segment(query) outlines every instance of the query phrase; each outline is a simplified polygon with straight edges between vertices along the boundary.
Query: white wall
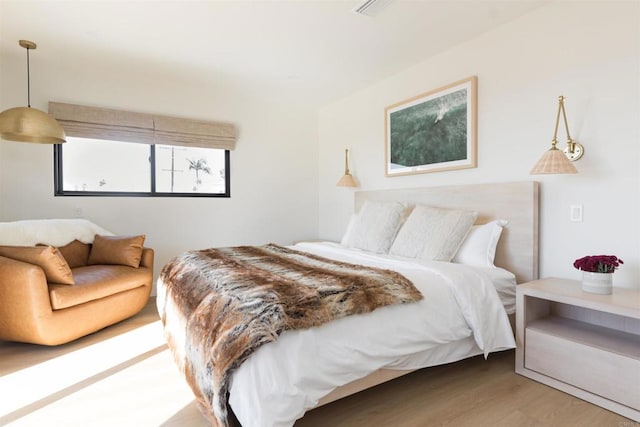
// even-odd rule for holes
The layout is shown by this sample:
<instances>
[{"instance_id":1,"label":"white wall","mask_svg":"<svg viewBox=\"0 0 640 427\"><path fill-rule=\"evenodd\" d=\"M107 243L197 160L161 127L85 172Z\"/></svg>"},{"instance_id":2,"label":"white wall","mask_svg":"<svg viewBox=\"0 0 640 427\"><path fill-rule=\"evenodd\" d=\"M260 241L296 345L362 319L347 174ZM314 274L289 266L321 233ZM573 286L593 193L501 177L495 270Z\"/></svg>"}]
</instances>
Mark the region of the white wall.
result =
<instances>
[{"instance_id":1,"label":"white wall","mask_svg":"<svg viewBox=\"0 0 640 427\"><path fill-rule=\"evenodd\" d=\"M50 58L44 48L32 54L32 106L46 111L48 100L235 123L238 130L237 149L231 153L231 198L161 198L53 197L53 159L52 146L1 141L0 153L0 220L73 217L77 208L81 208L85 217L118 234L147 234L147 245L156 250L156 275L169 258L189 249L217 246L274 242L287 244L296 239L313 237L317 230L317 112L290 99L247 92L227 84L217 75L202 76L185 69L170 70L157 68L131 59L130 67L117 67L109 64L83 61L83 57ZM0 110L25 104L24 58L3 56L0 80Z\"/></svg>"},{"instance_id":2,"label":"white wall","mask_svg":"<svg viewBox=\"0 0 640 427\"><path fill-rule=\"evenodd\" d=\"M419 64L325 108L319 113L319 189L320 203L319 236L339 240L352 210L352 191L334 187L342 173L344 148L350 148L351 169L364 190L488 182L536 180L541 182L540 275L579 278L581 274L572 267L573 260L584 255L605 253L620 256L626 263L614 276L614 286L640 287L640 150L638 125L640 116L640 4L636 2L607 2L557 1L517 20ZM478 75L478 168L389 178L384 177L384 107L472 75ZM581 173L574 175L529 176L529 170L550 145L559 95L565 95L571 137L584 144L586 155L575 164ZM569 206L580 203L584 208L584 222L569 222Z\"/></svg>"},{"instance_id":3,"label":"white wall","mask_svg":"<svg viewBox=\"0 0 640 427\"><path fill-rule=\"evenodd\" d=\"M340 238L352 208L352 190L334 187L343 170L343 148L351 148L351 168L365 190L535 179L542 182L541 211L541 276L580 277L570 264L584 254L613 253L626 260L614 280L616 285L640 286L640 151L638 125L640 113L640 10L637 2L602 2L556 1L522 18L421 63L323 109L316 120L315 111L283 93L253 93L228 84L224 77L181 68L162 68L141 58L126 58L128 66L86 61L80 52L63 58L40 46L32 56L32 105L45 110L49 100L180 116L234 122L239 128L238 148L231 154L231 199L198 199L84 198L53 197L52 147L6 142L0 143L0 220L73 216L76 208L82 208L84 216L118 233L144 233L157 252L156 271L173 255L190 248L248 243L281 242L311 237ZM384 107L471 75L479 76L478 168L390 178L384 177ZM565 95L572 137L586 145L585 157L576 164L580 175L530 176L527 172L549 146L559 94ZM24 51L17 47L3 54L0 63L0 110L24 104ZM569 223L569 205L584 205L584 223Z\"/></svg>"}]
</instances>

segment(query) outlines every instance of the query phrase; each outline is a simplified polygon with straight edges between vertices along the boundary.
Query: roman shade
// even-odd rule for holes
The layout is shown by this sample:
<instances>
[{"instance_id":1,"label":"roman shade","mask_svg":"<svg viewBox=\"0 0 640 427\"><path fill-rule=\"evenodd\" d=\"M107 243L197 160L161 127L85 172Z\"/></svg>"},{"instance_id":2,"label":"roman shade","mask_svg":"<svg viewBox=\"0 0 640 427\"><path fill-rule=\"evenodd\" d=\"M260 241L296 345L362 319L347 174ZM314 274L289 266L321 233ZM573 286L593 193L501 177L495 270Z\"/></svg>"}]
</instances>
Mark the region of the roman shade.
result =
<instances>
[{"instance_id":1,"label":"roman shade","mask_svg":"<svg viewBox=\"0 0 640 427\"><path fill-rule=\"evenodd\" d=\"M189 119L126 111L53 102L49 102L49 112L62 126L68 136L85 138L102 139L140 143L223 149L232 151L235 147L236 133L234 124Z\"/></svg>"}]
</instances>

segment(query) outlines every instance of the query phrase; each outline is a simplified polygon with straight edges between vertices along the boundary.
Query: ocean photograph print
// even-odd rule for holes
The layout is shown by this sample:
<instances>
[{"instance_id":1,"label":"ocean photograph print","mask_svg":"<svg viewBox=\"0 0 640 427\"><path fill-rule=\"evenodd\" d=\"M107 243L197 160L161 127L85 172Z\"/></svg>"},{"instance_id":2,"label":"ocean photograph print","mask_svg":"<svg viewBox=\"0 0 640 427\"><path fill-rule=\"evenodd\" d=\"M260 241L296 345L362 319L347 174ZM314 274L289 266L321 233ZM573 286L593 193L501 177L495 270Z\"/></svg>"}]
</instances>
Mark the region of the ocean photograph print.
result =
<instances>
[{"instance_id":1,"label":"ocean photograph print","mask_svg":"<svg viewBox=\"0 0 640 427\"><path fill-rule=\"evenodd\" d=\"M400 102L385 108L385 176L393 176L477 167L477 161L477 77L474 76Z\"/></svg>"}]
</instances>

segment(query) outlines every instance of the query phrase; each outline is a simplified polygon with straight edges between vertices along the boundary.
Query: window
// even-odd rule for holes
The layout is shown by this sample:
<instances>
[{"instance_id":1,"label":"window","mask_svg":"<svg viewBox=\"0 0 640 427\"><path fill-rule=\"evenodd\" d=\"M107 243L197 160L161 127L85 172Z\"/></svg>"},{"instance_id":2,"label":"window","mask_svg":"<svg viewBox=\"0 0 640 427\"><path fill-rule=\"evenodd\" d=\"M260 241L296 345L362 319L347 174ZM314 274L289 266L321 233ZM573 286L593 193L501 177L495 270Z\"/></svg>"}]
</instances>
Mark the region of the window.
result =
<instances>
[{"instance_id":1,"label":"window","mask_svg":"<svg viewBox=\"0 0 640 427\"><path fill-rule=\"evenodd\" d=\"M168 193L186 193L225 194L228 187L227 170L228 150L160 145L155 145L155 152L155 179L157 192Z\"/></svg>"},{"instance_id":2,"label":"window","mask_svg":"<svg viewBox=\"0 0 640 427\"><path fill-rule=\"evenodd\" d=\"M229 197L229 150L210 148L190 147L154 144L143 144L106 140L71 137L67 137L67 143L54 146L55 195L60 196L128 196Z\"/></svg>"},{"instance_id":3,"label":"window","mask_svg":"<svg viewBox=\"0 0 640 427\"><path fill-rule=\"evenodd\" d=\"M54 179L56 196L135 196L230 197L230 152L235 146L235 127L231 124L196 120L50 102L49 111L62 125L67 135L67 143L54 146Z\"/></svg>"}]
</instances>

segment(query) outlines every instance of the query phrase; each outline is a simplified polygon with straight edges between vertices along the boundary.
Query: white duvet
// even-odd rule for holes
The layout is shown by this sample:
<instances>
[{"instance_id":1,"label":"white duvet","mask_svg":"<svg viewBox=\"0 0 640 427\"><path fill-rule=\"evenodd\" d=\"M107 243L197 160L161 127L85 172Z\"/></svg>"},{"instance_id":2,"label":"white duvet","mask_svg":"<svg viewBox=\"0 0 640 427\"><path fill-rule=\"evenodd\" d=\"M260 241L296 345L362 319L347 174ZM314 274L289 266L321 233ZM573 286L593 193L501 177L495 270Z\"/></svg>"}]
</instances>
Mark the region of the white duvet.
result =
<instances>
[{"instance_id":1,"label":"white duvet","mask_svg":"<svg viewBox=\"0 0 640 427\"><path fill-rule=\"evenodd\" d=\"M229 402L240 423L245 427L290 426L320 399L337 387L363 377L383 367L399 369L415 369L453 361L474 354L484 353L485 357L492 352L516 347L506 313L494 287L488 277L477 270L458 264L431 261L418 261L395 257L371 254L330 243L301 243L294 248L329 258L359 264L396 270L412 281L425 298L417 303L384 307L367 314L349 316L315 328L284 332L277 341L264 345L246 360L232 376ZM460 342L465 348L455 347Z\"/></svg>"}]
</instances>

